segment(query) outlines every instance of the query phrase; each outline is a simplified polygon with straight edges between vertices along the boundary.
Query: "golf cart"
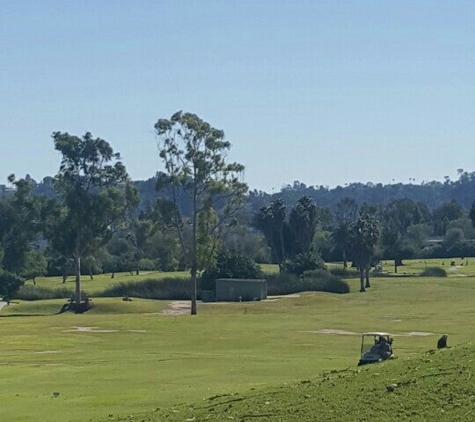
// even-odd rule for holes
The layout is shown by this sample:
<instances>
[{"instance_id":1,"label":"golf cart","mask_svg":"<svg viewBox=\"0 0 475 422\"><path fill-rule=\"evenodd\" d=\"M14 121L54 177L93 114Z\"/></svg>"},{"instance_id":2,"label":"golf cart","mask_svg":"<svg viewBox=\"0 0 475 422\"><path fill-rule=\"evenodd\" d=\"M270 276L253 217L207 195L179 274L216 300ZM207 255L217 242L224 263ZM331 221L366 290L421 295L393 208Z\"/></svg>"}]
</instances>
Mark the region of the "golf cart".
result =
<instances>
[{"instance_id":1,"label":"golf cart","mask_svg":"<svg viewBox=\"0 0 475 422\"><path fill-rule=\"evenodd\" d=\"M390 334L379 332L362 333L361 357L357 366L368 364L370 364L383 361L394 357L392 349L392 344L393 340Z\"/></svg>"}]
</instances>

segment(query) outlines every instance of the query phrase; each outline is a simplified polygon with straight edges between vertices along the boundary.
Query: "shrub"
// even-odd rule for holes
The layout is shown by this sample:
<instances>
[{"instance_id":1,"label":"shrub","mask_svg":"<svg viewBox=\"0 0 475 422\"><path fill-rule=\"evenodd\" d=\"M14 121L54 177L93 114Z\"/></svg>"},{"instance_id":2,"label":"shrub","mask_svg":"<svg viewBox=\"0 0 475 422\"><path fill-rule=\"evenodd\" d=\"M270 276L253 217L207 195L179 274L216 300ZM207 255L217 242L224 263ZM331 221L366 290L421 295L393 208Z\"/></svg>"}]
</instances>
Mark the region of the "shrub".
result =
<instances>
[{"instance_id":1,"label":"shrub","mask_svg":"<svg viewBox=\"0 0 475 422\"><path fill-rule=\"evenodd\" d=\"M115 284L96 296L109 297L134 297L150 299L171 300L186 300L190 299L190 278L165 278L160 280L151 279L135 282L124 282Z\"/></svg>"},{"instance_id":2,"label":"shrub","mask_svg":"<svg viewBox=\"0 0 475 422\"><path fill-rule=\"evenodd\" d=\"M350 291L349 285L338 277L328 272L329 271L318 269L320 270L308 271L304 273L303 278L316 286L314 290L319 291L342 294L351 292Z\"/></svg>"},{"instance_id":3,"label":"shrub","mask_svg":"<svg viewBox=\"0 0 475 422\"><path fill-rule=\"evenodd\" d=\"M329 272L333 275L337 277L344 278L351 278L358 277L359 275L357 271L353 268L333 267L329 269Z\"/></svg>"},{"instance_id":4,"label":"shrub","mask_svg":"<svg viewBox=\"0 0 475 422\"><path fill-rule=\"evenodd\" d=\"M212 268L205 271L201 278L200 285L202 290L215 290L215 283L216 279L221 278L258 279L263 278L263 274L259 266L250 258L240 253L228 253L221 251L218 255L216 265Z\"/></svg>"},{"instance_id":5,"label":"shrub","mask_svg":"<svg viewBox=\"0 0 475 422\"><path fill-rule=\"evenodd\" d=\"M316 255L312 254L310 256L306 254L298 254L290 260L285 263L284 268L287 273L291 273L297 275L301 275L305 272L320 269L324 269L325 265L321 258Z\"/></svg>"},{"instance_id":6,"label":"shrub","mask_svg":"<svg viewBox=\"0 0 475 422\"><path fill-rule=\"evenodd\" d=\"M76 293L72 290L67 288L50 289L42 287L30 285L23 285L14 296L17 299L31 301L37 300L52 299L63 299L71 298ZM87 293L83 291L83 295L87 295Z\"/></svg>"},{"instance_id":7,"label":"shrub","mask_svg":"<svg viewBox=\"0 0 475 422\"><path fill-rule=\"evenodd\" d=\"M15 295L18 290L23 284L24 282L22 278L18 276L7 271L2 271L0 274L0 294L4 300L8 301Z\"/></svg>"},{"instance_id":8,"label":"shrub","mask_svg":"<svg viewBox=\"0 0 475 422\"><path fill-rule=\"evenodd\" d=\"M278 295L296 293L304 291L319 291L337 293L348 293L350 290L348 284L325 270L306 271L301 277L288 273L272 274L267 275L268 295Z\"/></svg>"},{"instance_id":9,"label":"shrub","mask_svg":"<svg viewBox=\"0 0 475 422\"><path fill-rule=\"evenodd\" d=\"M424 269L424 271L419 275L423 276L432 277L447 277L447 273L445 270L445 269L438 267L428 267Z\"/></svg>"},{"instance_id":10,"label":"shrub","mask_svg":"<svg viewBox=\"0 0 475 422\"><path fill-rule=\"evenodd\" d=\"M145 271L153 271L157 269L155 261L147 258L142 258L139 262L139 266L140 270Z\"/></svg>"}]
</instances>

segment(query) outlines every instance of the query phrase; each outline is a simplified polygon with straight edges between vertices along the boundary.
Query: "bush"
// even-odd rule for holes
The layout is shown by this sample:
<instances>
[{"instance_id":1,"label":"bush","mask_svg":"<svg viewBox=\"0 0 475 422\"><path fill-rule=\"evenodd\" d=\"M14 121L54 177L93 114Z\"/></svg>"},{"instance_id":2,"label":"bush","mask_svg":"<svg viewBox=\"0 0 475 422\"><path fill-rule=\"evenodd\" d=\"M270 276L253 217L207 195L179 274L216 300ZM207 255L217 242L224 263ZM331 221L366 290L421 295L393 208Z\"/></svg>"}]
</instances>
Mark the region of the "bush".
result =
<instances>
[{"instance_id":1,"label":"bush","mask_svg":"<svg viewBox=\"0 0 475 422\"><path fill-rule=\"evenodd\" d=\"M73 290L67 288L49 289L37 286L29 285L23 285L17 292L14 296L17 299L31 301L37 300L52 299L65 299L70 298L76 294ZM83 292L83 295L87 295L87 293Z\"/></svg>"},{"instance_id":2,"label":"bush","mask_svg":"<svg viewBox=\"0 0 475 422\"><path fill-rule=\"evenodd\" d=\"M350 290L348 284L325 270L306 271L301 277L289 273L271 274L267 276L268 295L279 295L295 293L306 291L319 291L335 293L348 293Z\"/></svg>"},{"instance_id":3,"label":"bush","mask_svg":"<svg viewBox=\"0 0 475 422\"><path fill-rule=\"evenodd\" d=\"M215 290L215 282L217 278L257 279L263 278L263 274L259 266L250 258L240 253L229 253L222 251L218 255L216 265L212 268L205 271L202 276L200 282L200 286L202 290Z\"/></svg>"},{"instance_id":4,"label":"bush","mask_svg":"<svg viewBox=\"0 0 475 422\"><path fill-rule=\"evenodd\" d=\"M4 300L9 301L15 295L18 290L23 284L24 282L22 278L18 276L7 271L2 271L0 274L0 296L2 296Z\"/></svg>"},{"instance_id":5,"label":"bush","mask_svg":"<svg viewBox=\"0 0 475 422\"><path fill-rule=\"evenodd\" d=\"M358 272L353 268L333 267L329 269L329 272L333 275L337 277L344 278L354 278L359 276Z\"/></svg>"},{"instance_id":6,"label":"bush","mask_svg":"<svg viewBox=\"0 0 475 422\"><path fill-rule=\"evenodd\" d=\"M424 269L424 271L419 275L423 276L432 277L447 277L447 273L443 268L437 267L428 267Z\"/></svg>"},{"instance_id":7,"label":"bush","mask_svg":"<svg viewBox=\"0 0 475 422\"><path fill-rule=\"evenodd\" d=\"M150 299L169 300L190 300L190 278L165 278L160 280L152 279L136 282L124 282L115 284L96 296L109 297L133 297Z\"/></svg>"},{"instance_id":8,"label":"bush","mask_svg":"<svg viewBox=\"0 0 475 422\"><path fill-rule=\"evenodd\" d=\"M139 266L140 270L145 271L153 271L157 269L155 261L147 258L144 258L139 261Z\"/></svg>"},{"instance_id":9,"label":"bush","mask_svg":"<svg viewBox=\"0 0 475 422\"><path fill-rule=\"evenodd\" d=\"M284 268L287 273L291 273L297 275L301 275L305 272L320 269L325 269L325 264L318 256L314 255L298 254L286 263L285 262Z\"/></svg>"}]
</instances>

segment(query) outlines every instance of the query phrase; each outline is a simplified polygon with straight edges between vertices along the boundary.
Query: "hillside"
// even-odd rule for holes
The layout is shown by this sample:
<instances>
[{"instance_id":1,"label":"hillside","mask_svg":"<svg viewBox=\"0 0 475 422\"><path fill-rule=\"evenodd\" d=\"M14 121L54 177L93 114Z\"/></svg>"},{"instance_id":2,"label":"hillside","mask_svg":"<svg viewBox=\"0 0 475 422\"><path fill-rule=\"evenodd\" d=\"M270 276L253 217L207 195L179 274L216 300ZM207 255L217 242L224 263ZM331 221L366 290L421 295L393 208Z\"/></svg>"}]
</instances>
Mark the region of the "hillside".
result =
<instances>
[{"instance_id":1,"label":"hillside","mask_svg":"<svg viewBox=\"0 0 475 422\"><path fill-rule=\"evenodd\" d=\"M349 421L398 421L402 420L419 421L472 421L475 417L475 347L470 343L439 351L431 351L410 357L400 358L380 364L361 367L356 366L342 371L325 372L321 375L309 374L308 379L274 388L250 391L243 395L236 394L211 397L199 403L182 405L165 410L157 409L153 412L116 419L110 416L107 421L142 421L147 422L170 421L239 421L243 422L258 421L315 421L326 422Z\"/></svg>"}]
</instances>

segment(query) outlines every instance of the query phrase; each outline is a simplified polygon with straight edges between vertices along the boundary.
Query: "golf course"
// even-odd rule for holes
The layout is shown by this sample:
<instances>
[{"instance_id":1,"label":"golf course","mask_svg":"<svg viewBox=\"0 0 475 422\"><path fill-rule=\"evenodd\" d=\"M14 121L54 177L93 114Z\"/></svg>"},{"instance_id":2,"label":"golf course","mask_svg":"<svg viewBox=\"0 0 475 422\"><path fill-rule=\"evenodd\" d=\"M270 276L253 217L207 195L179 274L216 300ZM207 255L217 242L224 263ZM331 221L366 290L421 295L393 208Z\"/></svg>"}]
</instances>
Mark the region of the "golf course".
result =
<instances>
[{"instance_id":1,"label":"golf course","mask_svg":"<svg viewBox=\"0 0 475 422\"><path fill-rule=\"evenodd\" d=\"M14 301L0 311L2 337L0 351L0 401L2 405L2 421L166 421L233 420L246 421L329 420L425 420L436 411L438 420L472 420L475 416L474 346L475 330L475 260L458 258L452 267L449 260L406 261L400 272L372 278L372 287L360 294L358 278L347 279L351 289L349 294L307 292L255 302L221 303L198 303L198 315L190 316L187 302L95 297L94 293L114 283L134 278L119 273L114 280L102 275L90 281L84 276L83 287L92 297L94 308L81 316L73 313L56 314L66 300ZM384 331L394 335L395 360L357 368L361 343L361 332ZM428 266L445 268L448 277L423 277L419 275ZM38 278L37 285L52 289L62 287L60 279ZM448 334L449 349L435 351L438 338L444 333ZM382 270L392 271L389 261Z\"/></svg>"}]
</instances>

